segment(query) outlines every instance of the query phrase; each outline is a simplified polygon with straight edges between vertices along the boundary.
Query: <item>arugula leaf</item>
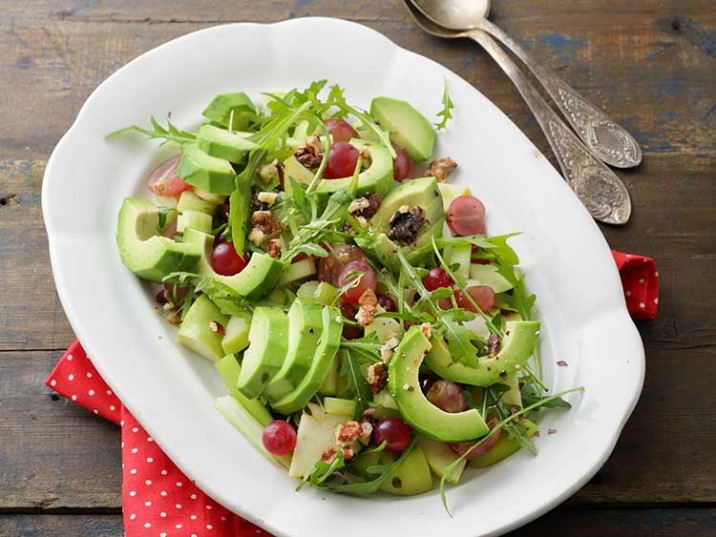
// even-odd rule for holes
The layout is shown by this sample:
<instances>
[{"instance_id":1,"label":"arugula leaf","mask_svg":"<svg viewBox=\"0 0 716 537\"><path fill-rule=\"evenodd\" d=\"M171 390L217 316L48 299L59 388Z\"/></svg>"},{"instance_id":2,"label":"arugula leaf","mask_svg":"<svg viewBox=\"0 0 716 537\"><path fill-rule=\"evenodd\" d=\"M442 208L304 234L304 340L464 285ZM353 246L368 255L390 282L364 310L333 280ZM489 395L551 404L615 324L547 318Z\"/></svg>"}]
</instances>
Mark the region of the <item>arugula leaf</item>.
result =
<instances>
[{"instance_id":1,"label":"arugula leaf","mask_svg":"<svg viewBox=\"0 0 716 537\"><path fill-rule=\"evenodd\" d=\"M176 128L168 119L166 128L159 123L154 116L150 116L151 129L147 129L134 125L116 130L106 135L106 139L110 139L130 132L136 132L144 135L149 139L163 139L162 145L169 143L173 143L181 146L185 144L193 142L197 138L195 134Z\"/></svg>"},{"instance_id":2,"label":"arugula leaf","mask_svg":"<svg viewBox=\"0 0 716 537\"><path fill-rule=\"evenodd\" d=\"M304 478L304 483L319 489L336 493L360 495L373 493L379 490L384 483L389 479L391 475L408 457L416 444L417 436L415 434L404 451L392 462L375 464L369 467L365 473L375 477L371 479L359 480L360 477L343 470L350 470L350 465L346 466L344 462L338 463L333 469L325 463L319 464L308 474L308 479ZM384 450L384 444L374 449L364 452L365 454Z\"/></svg>"},{"instance_id":3,"label":"arugula leaf","mask_svg":"<svg viewBox=\"0 0 716 537\"><path fill-rule=\"evenodd\" d=\"M504 428L506 424L513 422L522 416L533 410L550 403L550 402L570 393L579 392L583 392L585 387L578 387L564 391L525 407L503 419L492 428L489 433L473 445L458 458L446 467L441 478L439 487L441 500L446 511L452 518L452 514L449 509L445 492L447 481L452 475L456 468L468 457L470 453L498 431Z\"/></svg>"},{"instance_id":4,"label":"arugula leaf","mask_svg":"<svg viewBox=\"0 0 716 537\"><path fill-rule=\"evenodd\" d=\"M203 292L217 307L223 313L227 315L241 315L247 312L253 311L254 304L238 294L235 290L223 283L210 277L205 277L198 274L186 272L174 272L167 275L163 280L165 282L183 284L191 283L194 287L194 293L198 293Z\"/></svg>"},{"instance_id":5,"label":"arugula leaf","mask_svg":"<svg viewBox=\"0 0 716 537\"><path fill-rule=\"evenodd\" d=\"M305 485L315 488L321 488L324 482L337 472L345 467L345 459L342 451L337 451L337 452L333 459L329 464L321 460L317 461L311 471L305 475L303 479L296 488L296 491L300 491L303 487Z\"/></svg>"},{"instance_id":6,"label":"arugula leaf","mask_svg":"<svg viewBox=\"0 0 716 537\"><path fill-rule=\"evenodd\" d=\"M445 328L444 332L447 338L448 348L453 360L464 364L471 367L478 367L479 363L477 358L478 350L471 341L476 337L473 332L455 322L448 317L444 316L440 318L439 325Z\"/></svg>"},{"instance_id":7,"label":"arugula leaf","mask_svg":"<svg viewBox=\"0 0 716 537\"><path fill-rule=\"evenodd\" d=\"M250 154L248 162L244 170L236 176L234 190L230 196L230 205L228 225L231 234L231 238L237 253L241 254L244 253L246 244L246 236L249 231L250 218L251 188L253 180L266 153L266 150L261 148L253 150Z\"/></svg>"},{"instance_id":8,"label":"arugula leaf","mask_svg":"<svg viewBox=\"0 0 716 537\"><path fill-rule=\"evenodd\" d=\"M444 85L444 89L442 99L442 108L437 114L438 118L443 118L438 122L434 124L437 131L445 129L448 121L453 118L452 111L454 107L454 104L450 97L448 84L445 78Z\"/></svg>"},{"instance_id":9,"label":"arugula leaf","mask_svg":"<svg viewBox=\"0 0 716 537\"><path fill-rule=\"evenodd\" d=\"M560 397L556 398L550 398L542 396L539 389L531 379L528 379L525 383L521 391L521 394L523 405L528 406L535 404L542 401L547 401L542 405L546 408L551 408L570 409L572 405Z\"/></svg>"},{"instance_id":10,"label":"arugula leaf","mask_svg":"<svg viewBox=\"0 0 716 537\"><path fill-rule=\"evenodd\" d=\"M319 219L315 219L308 225L301 227L290 242L289 247L282 255L282 260L288 262L305 249L307 244L314 244L316 248L321 248L317 243L321 241L323 235L332 226L334 226L344 221L348 206L355 197L350 195L347 188L343 187L331 195L325 208Z\"/></svg>"},{"instance_id":11,"label":"arugula leaf","mask_svg":"<svg viewBox=\"0 0 716 537\"><path fill-rule=\"evenodd\" d=\"M354 415L354 419L359 419L368 406L371 399L371 392L366 380L363 376L360 370L360 358L354 349L343 349L341 366L338 372L338 376L346 380L346 386L337 397L355 400L356 404Z\"/></svg>"},{"instance_id":12,"label":"arugula leaf","mask_svg":"<svg viewBox=\"0 0 716 537\"><path fill-rule=\"evenodd\" d=\"M160 231L163 231L166 225L168 215L173 209L169 207L164 206L160 206L158 209L158 226Z\"/></svg>"}]
</instances>

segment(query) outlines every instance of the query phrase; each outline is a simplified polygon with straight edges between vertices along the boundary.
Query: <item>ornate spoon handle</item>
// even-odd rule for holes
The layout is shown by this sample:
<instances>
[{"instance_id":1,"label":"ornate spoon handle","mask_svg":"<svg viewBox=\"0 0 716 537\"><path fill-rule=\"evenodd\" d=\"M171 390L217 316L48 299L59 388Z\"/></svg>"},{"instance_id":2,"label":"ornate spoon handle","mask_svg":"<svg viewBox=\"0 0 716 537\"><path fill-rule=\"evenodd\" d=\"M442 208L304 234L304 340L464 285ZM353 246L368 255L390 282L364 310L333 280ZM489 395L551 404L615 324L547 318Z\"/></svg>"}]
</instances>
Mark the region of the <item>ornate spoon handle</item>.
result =
<instances>
[{"instance_id":1,"label":"ornate spoon handle","mask_svg":"<svg viewBox=\"0 0 716 537\"><path fill-rule=\"evenodd\" d=\"M590 151L601 160L615 167L626 168L637 166L641 162L642 154L640 147L631 135L602 111L593 105L570 86L553 71L536 62L522 47L500 28L485 18L478 27L498 39L520 58L544 87Z\"/></svg>"},{"instance_id":2,"label":"ornate spoon handle","mask_svg":"<svg viewBox=\"0 0 716 537\"><path fill-rule=\"evenodd\" d=\"M593 217L598 221L609 224L626 224L631 214L631 204L628 192L619 177L602 162L593 156L587 148L565 124L557 114L545 101L517 65L488 34L480 30L472 30L462 34L475 40L491 55L514 83L545 133L567 182Z\"/></svg>"}]
</instances>

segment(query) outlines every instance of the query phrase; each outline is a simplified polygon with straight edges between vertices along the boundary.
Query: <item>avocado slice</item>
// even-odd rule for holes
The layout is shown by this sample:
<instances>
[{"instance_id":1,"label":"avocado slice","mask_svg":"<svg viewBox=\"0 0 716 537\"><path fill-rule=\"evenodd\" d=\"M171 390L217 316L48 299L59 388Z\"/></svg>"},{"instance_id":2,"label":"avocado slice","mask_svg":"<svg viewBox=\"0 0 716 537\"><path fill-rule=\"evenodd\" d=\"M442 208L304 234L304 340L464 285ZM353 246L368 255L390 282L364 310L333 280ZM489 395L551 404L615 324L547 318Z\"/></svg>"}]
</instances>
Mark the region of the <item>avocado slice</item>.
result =
<instances>
[{"instance_id":1,"label":"avocado slice","mask_svg":"<svg viewBox=\"0 0 716 537\"><path fill-rule=\"evenodd\" d=\"M315 300L302 297L297 297L288 312L288 348L286 357L281 368L265 388L264 395L271 404L280 400L295 390L310 370L313 356L320 338L323 325L322 308Z\"/></svg>"},{"instance_id":2,"label":"avocado slice","mask_svg":"<svg viewBox=\"0 0 716 537\"><path fill-rule=\"evenodd\" d=\"M202 113L204 117L222 126L235 131L245 129L256 115L256 108L253 102L247 94L243 92L219 94L212 100Z\"/></svg>"},{"instance_id":3,"label":"avocado slice","mask_svg":"<svg viewBox=\"0 0 716 537\"><path fill-rule=\"evenodd\" d=\"M181 193L179 200L177 204L177 209L180 214L191 211L198 212L213 216L216 210L217 205L199 196L193 190L186 190Z\"/></svg>"},{"instance_id":4,"label":"avocado slice","mask_svg":"<svg viewBox=\"0 0 716 537\"><path fill-rule=\"evenodd\" d=\"M317 348L313 356L310 369L295 390L274 404L272 408L283 414L289 414L303 408L318 391L329 371L340 344L343 325L342 317L339 309L333 306L324 306L322 310L322 329Z\"/></svg>"},{"instance_id":5,"label":"avocado slice","mask_svg":"<svg viewBox=\"0 0 716 537\"><path fill-rule=\"evenodd\" d=\"M284 263L265 254L254 252L245 268L237 274L232 276L223 276L214 271L209 261L213 247L214 237L210 234L189 228L184 231L184 241L199 248L202 253L198 263L198 271L201 275L210 277L230 287L243 296L251 300L258 300L270 292L276 285L285 267Z\"/></svg>"},{"instance_id":6,"label":"avocado slice","mask_svg":"<svg viewBox=\"0 0 716 537\"><path fill-rule=\"evenodd\" d=\"M170 273L178 271L193 271L200 259L202 251L193 244L181 243L160 235L159 216L161 209L148 200L136 198L125 198L119 212L116 238L122 262L132 272L143 279L159 282Z\"/></svg>"},{"instance_id":7,"label":"avocado slice","mask_svg":"<svg viewBox=\"0 0 716 537\"><path fill-rule=\"evenodd\" d=\"M356 138L348 142L360 151L364 148L369 152L371 162L370 166L361 172L358 177L357 194L360 196L376 192L383 196L395 185L393 178L393 160L389 152L383 145ZM292 177L299 183L308 184L314 179L314 173L303 166L292 156L284 161L284 174L285 178ZM320 182L316 192L324 198L342 188L350 185L352 177L332 179L325 179ZM286 194L291 196L290 181L286 180L285 184Z\"/></svg>"},{"instance_id":8,"label":"avocado slice","mask_svg":"<svg viewBox=\"0 0 716 537\"><path fill-rule=\"evenodd\" d=\"M293 282L303 280L316 274L316 265L315 260L311 257L307 257L307 258L291 263L286 270L282 272L279 282L282 286Z\"/></svg>"},{"instance_id":9,"label":"avocado slice","mask_svg":"<svg viewBox=\"0 0 716 537\"><path fill-rule=\"evenodd\" d=\"M224 328L228 321L228 316L222 313L206 295L200 295L186 313L179 327L177 334L177 341L184 346L200 354L213 362L217 361L225 355L222 346L222 336L217 328L211 323L218 323Z\"/></svg>"},{"instance_id":10,"label":"avocado slice","mask_svg":"<svg viewBox=\"0 0 716 537\"><path fill-rule=\"evenodd\" d=\"M371 224L376 230L376 234L371 237L356 237L355 241L358 246L386 266L394 270L398 270L400 266L396 256L398 248L402 248L406 255L415 249L430 243L433 237L439 238L443 235L444 219L443 201L435 177L425 177L404 182L386 195L377 213L371 218ZM388 236L390 229L390 222L394 215L403 207L407 207L411 211L417 207L423 208L425 220L414 242L408 245L403 245L391 240Z\"/></svg>"},{"instance_id":11,"label":"avocado slice","mask_svg":"<svg viewBox=\"0 0 716 537\"><path fill-rule=\"evenodd\" d=\"M234 191L236 173L228 160L211 156L204 151L195 143L186 146L182 152L182 156L177 171L178 175L185 181L202 189L214 194L229 195Z\"/></svg>"},{"instance_id":12,"label":"avocado slice","mask_svg":"<svg viewBox=\"0 0 716 537\"><path fill-rule=\"evenodd\" d=\"M489 430L482 417L475 408L459 413L447 413L430 402L421 390L418 373L425 356L431 348L430 342L419 326L412 326L399 344L389 365L389 373L388 388L399 408L402 416L412 427L430 438L450 442L456 442L478 438L486 434Z\"/></svg>"},{"instance_id":13,"label":"avocado slice","mask_svg":"<svg viewBox=\"0 0 716 537\"><path fill-rule=\"evenodd\" d=\"M238 379L237 388L243 395L250 399L254 399L261 395L266 386L281 367L286 356L288 341L288 320L286 314L278 308L272 307L257 307L254 311L249 336L249 346L244 354L241 372Z\"/></svg>"},{"instance_id":14,"label":"avocado slice","mask_svg":"<svg viewBox=\"0 0 716 537\"><path fill-rule=\"evenodd\" d=\"M211 233L213 221L212 216L203 212L188 210L180 214L177 219L177 232L182 233L188 228L190 228L207 233Z\"/></svg>"},{"instance_id":15,"label":"avocado slice","mask_svg":"<svg viewBox=\"0 0 716 537\"><path fill-rule=\"evenodd\" d=\"M197 144L199 148L210 156L227 160L233 163L241 163L249 152L257 147L257 144L249 140L244 136L216 126L205 124L200 129L197 135Z\"/></svg>"},{"instance_id":16,"label":"avocado slice","mask_svg":"<svg viewBox=\"0 0 716 537\"><path fill-rule=\"evenodd\" d=\"M471 367L459 362L453 361L446 343L442 338L435 336L431 339L432 347L425 360L426 365L433 371L444 379L470 385L485 387L501 382L507 377L515 374L517 370L525 364L534 351L538 338L540 323L536 321L508 321L505 325L505 337L502 342L501 349L495 357L479 357L477 367Z\"/></svg>"},{"instance_id":17,"label":"avocado slice","mask_svg":"<svg viewBox=\"0 0 716 537\"><path fill-rule=\"evenodd\" d=\"M494 446L494 447L481 456L473 459L468 462L469 467L484 468L496 464L520 450L520 443L514 438L508 436L505 432ZM538 426L533 422L527 419L524 419L519 422L526 427L528 436L532 437L538 432Z\"/></svg>"},{"instance_id":18,"label":"avocado slice","mask_svg":"<svg viewBox=\"0 0 716 537\"><path fill-rule=\"evenodd\" d=\"M386 97L377 97L372 100L370 111L371 115L379 123L381 127L389 132L391 140L403 147L414 162L423 162L431 157L436 139L436 134L430 122L407 101Z\"/></svg>"}]
</instances>

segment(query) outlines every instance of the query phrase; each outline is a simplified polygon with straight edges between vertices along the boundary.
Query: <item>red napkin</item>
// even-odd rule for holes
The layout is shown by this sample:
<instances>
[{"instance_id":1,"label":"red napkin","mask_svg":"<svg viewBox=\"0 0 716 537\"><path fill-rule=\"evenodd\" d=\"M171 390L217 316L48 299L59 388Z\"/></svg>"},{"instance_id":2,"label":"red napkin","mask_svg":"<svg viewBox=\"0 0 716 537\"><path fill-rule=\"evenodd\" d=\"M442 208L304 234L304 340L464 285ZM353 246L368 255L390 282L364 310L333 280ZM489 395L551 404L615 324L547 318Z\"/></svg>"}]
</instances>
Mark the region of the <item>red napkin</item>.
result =
<instances>
[{"instance_id":1,"label":"red napkin","mask_svg":"<svg viewBox=\"0 0 716 537\"><path fill-rule=\"evenodd\" d=\"M78 341L74 341L46 380L46 385L76 403L122 427L123 509L125 533L126 537L203 537L207 536L226 537L271 536L267 532L225 509L202 492L175 466L136 420L125 408L99 375ZM658 276L653 259L612 251L623 283L628 311L634 319L651 319L656 316L658 300Z\"/></svg>"},{"instance_id":2,"label":"red napkin","mask_svg":"<svg viewBox=\"0 0 716 537\"><path fill-rule=\"evenodd\" d=\"M45 382L49 387L87 409L121 426L123 483L122 497L125 533L126 537L204 537L208 536L225 537L271 536L254 525L220 506L195 486L169 459L120 401L99 375L78 341L74 341Z\"/></svg>"}]
</instances>

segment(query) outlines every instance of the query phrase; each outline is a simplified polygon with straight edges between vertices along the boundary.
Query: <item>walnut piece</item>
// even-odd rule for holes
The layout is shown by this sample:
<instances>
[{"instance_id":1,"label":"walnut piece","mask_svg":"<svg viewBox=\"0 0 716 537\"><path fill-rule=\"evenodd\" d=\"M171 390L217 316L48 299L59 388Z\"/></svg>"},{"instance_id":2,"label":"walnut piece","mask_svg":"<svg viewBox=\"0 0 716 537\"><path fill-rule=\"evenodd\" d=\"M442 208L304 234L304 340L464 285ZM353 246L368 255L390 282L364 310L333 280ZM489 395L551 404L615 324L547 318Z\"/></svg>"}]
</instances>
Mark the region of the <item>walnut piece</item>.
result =
<instances>
[{"instance_id":1,"label":"walnut piece","mask_svg":"<svg viewBox=\"0 0 716 537\"><path fill-rule=\"evenodd\" d=\"M382 391L386 386L388 379L388 371L385 364L382 361L369 366L367 370L367 382L372 393L376 394Z\"/></svg>"},{"instance_id":2,"label":"walnut piece","mask_svg":"<svg viewBox=\"0 0 716 537\"><path fill-rule=\"evenodd\" d=\"M310 170L315 170L320 166L323 156L319 137L313 136L309 136L306 140L305 145L297 149L294 156L299 163Z\"/></svg>"},{"instance_id":3,"label":"walnut piece","mask_svg":"<svg viewBox=\"0 0 716 537\"><path fill-rule=\"evenodd\" d=\"M267 252L270 257L276 258L280 258L282 245L281 240L277 239L269 239L267 246Z\"/></svg>"},{"instance_id":4,"label":"walnut piece","mask_svg":"<svg viewBox=\"0 0 716 537\"><path fill-rule=\"evenodd\" d=\"M251 219L252 229L248 236L248 239L257 246L261 245L266 240L278 234L281 230L281 225L274 221L271 212L267 210L260 210L252 213Z\"/></svg>"},{"instance_id":5,"label":"walnut piece","mask_svg":"<svg viewBox=\"0 0 716 537\"><path fill-rule=\"evenodd\" d=\"M359 324L361 326L365 327L373 323L378 304L377 297L372 289L367 289L361 296L359 299L359 309L355 317Z\"/></svg>"},{"instance_id":6,"label":"walnut piece","mask_svg":"<svg viewBox=\"0 0 716 537\"><path fill-rule=\"evenodd\" d=\"M438 158L432 161L425 173L426 176L434 176L438 182L444 182L450 174L454 171L457 166L455 161L448 157L441 157L443 158Z\"/></svg>"}]
</instances>

